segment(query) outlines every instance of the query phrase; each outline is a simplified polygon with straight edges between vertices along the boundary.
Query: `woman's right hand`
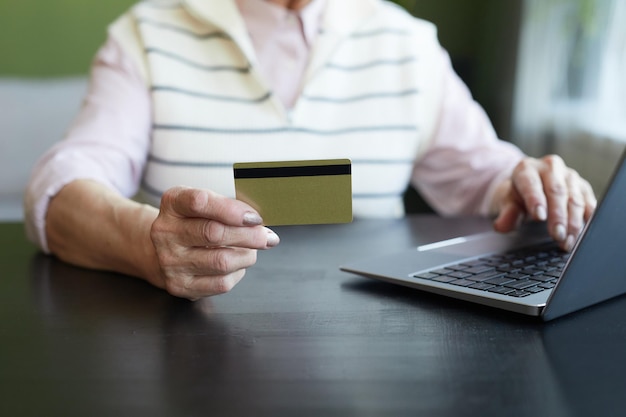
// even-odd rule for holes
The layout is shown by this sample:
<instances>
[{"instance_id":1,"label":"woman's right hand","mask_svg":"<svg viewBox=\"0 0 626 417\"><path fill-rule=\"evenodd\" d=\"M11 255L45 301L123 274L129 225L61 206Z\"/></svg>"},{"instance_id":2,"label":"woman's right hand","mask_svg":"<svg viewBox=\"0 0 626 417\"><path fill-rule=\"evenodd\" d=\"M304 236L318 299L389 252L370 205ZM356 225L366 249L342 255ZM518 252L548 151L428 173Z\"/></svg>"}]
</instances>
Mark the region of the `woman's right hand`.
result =
<instances>
[{"instance_id":1,"label":"woman's right hand","mask_svg":"<svg viewBox=\"0 0 626 417\"><path fill-rule=\"evenodd\" d=\"M245 203L219 195L208 190L179 187L174 187L165 192L161 200L160 212L151 227L150 235L156 254L157 261L154 267L158 269L150 280L156 285L167 290L170 294L193 300L230 291L243 278L246 269L256 263L257 249L268 249L279 244L279 238L274 232L263 226L261 217L255 210Z\"/></svg>"}]
</instances>

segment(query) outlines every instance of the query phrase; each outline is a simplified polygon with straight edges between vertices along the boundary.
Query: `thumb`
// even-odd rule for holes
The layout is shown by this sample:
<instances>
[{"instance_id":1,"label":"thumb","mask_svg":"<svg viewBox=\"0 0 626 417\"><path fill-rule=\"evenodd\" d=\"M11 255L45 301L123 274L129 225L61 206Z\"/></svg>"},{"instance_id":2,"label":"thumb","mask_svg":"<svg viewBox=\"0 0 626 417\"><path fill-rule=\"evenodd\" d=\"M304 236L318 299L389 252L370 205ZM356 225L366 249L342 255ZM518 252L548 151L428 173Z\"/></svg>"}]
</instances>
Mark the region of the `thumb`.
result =
<instances>
[{"instance_id":1,"label":"thumb","mask_svg":"<svg viewBox=\"0 0 626 417\"><path fill-rule=\"evenodd\" d=\"M516 202L509 200L503 204L500 212L495 220L493 224L496 231L504 233L509 232L513 230L517 227L523 216L524 211Z\"/></svg>"},{"instance_id":2,"label":"thumb","mask_svg":"<svg viewBox=\"0 0 626 417\"><path fill-rule=\"evenodd\" d=\"M232 199L208 190L178 186L168 189L163 195L161 199L161 210L176 217L201 218L216 220L223 224L235 226L252 226L261 225L263 221L259 213L247 204L238 200Z\"/></svg>"}]
</instances>

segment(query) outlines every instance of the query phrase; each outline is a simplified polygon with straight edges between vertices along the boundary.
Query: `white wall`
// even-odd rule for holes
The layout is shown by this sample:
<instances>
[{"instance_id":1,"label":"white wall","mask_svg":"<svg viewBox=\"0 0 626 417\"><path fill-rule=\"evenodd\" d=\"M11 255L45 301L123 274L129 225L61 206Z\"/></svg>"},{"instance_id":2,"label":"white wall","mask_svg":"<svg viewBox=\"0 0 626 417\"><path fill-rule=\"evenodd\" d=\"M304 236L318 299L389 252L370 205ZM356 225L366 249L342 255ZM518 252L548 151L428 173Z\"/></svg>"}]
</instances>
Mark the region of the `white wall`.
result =
<instances>
[{"instance_id":1,"label":"white wall","mask_svg":"<svg viewBox=\"0 0 626 417\"><path fill-rule=\"evenodd\" d=\"M0 78L0 220L19 220L23 219L22 202L23 191L36 160L55 142L61 140L66 129L78 110L88 83L84 77L41 79Z\"/></svg>"}]
</instances>

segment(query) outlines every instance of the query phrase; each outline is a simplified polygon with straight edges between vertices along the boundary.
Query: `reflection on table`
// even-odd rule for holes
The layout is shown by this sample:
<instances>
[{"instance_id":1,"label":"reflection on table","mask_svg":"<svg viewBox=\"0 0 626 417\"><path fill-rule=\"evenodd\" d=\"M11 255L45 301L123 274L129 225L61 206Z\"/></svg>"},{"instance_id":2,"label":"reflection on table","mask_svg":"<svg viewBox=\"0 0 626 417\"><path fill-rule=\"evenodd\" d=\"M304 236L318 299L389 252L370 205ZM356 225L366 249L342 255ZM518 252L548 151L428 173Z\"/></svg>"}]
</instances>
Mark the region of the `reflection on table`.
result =
<instances>
[{"instance_id":1,"label":"reflection on table","mask_svg":"<svg viewBox=\"0 0 626 417\"><path fill-rule=\"evenodd\" d=\"M488 228L490 223L473 219L441 219L428 215L395 221L358 221L348 225L276 228L281 237L281 246L260 254L258 263L231 293L194 302L177 299L141 281L116 274L80 269L36 252L22 237L15 241L15 226L0 225L0 245L12 248L2 262L9 275L0 280L0 393L0 415L75 415L228 416L333 415L350 416L405 415L454 416L620 415L626 408L623 392L626 385L626 299L622 298L545 325L533 319L370 280L340 272L337 265L360 256L394 250Z\"/></svg>"}]
</instances>

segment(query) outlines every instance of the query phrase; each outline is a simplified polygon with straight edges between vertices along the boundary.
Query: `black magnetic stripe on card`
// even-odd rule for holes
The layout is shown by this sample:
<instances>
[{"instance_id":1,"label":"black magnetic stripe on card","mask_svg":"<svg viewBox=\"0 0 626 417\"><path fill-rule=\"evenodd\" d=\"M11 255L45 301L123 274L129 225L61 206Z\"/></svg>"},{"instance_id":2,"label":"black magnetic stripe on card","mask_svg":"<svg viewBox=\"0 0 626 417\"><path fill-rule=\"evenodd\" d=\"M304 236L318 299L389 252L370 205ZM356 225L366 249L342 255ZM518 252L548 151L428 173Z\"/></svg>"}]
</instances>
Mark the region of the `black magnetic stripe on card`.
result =
<instances>
[{"instance_id":1,"label":"black magnetic stripe on card","mask_svg":"<svg viewBox=\"0 0 626 417\"><path fill-rule=\"evenodd\" d=\"M234 179L240 179L267 178L290 177L322 176L339 175L351 175L351 164L337 164L335 165L303 166L283 167L269 167L247 168L234 168Z\"/></svg>"}]
</instances>

